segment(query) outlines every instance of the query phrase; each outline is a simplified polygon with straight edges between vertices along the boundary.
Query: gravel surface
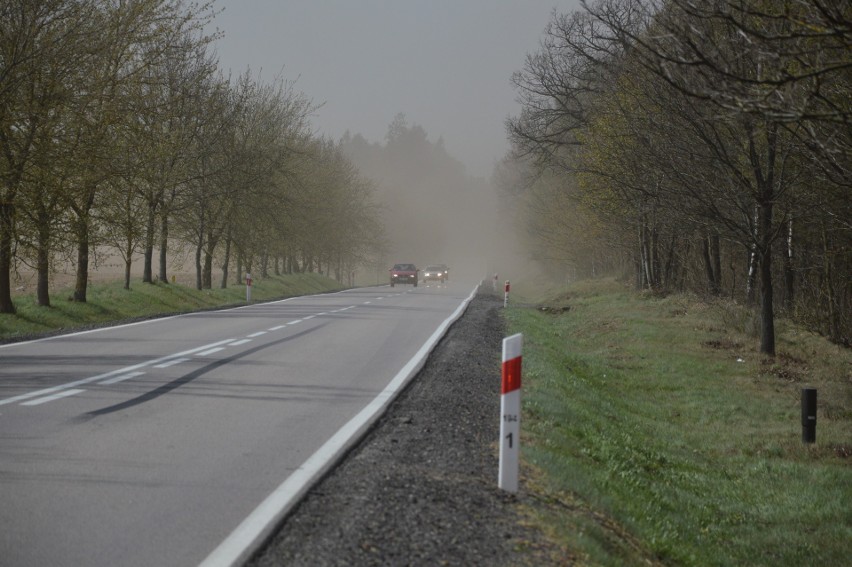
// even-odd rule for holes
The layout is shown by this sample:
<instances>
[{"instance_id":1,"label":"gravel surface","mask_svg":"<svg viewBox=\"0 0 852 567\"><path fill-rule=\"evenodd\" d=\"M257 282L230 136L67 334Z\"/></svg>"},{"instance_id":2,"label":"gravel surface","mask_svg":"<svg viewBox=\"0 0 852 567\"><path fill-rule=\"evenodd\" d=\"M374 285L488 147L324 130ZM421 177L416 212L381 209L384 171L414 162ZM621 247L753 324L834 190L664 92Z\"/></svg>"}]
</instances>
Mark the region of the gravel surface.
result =
<instances>
[{"instance_id":1,"label":"gravel surface","mask_svg":"<svg viewBox=\"0 0 852 567\"><path fill-rule=\"evenodd\" d=\"M269 542L248 564L252 566L350 565L561 565L541 535L525 524L522 509L525 491L513 495L497 488L501 353L504 326L500 314L502 298L480 293L435 349L426 364L365 437L293 510Z\"/></svg>"}]
</instances>

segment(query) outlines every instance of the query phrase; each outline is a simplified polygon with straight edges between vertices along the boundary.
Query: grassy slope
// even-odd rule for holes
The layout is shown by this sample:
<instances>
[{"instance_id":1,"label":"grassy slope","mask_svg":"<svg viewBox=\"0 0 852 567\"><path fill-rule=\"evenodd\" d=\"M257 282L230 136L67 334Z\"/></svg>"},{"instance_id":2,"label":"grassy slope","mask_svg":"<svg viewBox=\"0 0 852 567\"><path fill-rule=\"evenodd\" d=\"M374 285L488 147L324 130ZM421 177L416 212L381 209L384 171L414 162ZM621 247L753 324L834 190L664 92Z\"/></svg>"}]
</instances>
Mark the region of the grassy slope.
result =
<instances>
[{"instance_id":1,"label":"grassy slope","mask_svg":"<svg viewBox=\"0 0 852 567\"><path fill-rule=\"evenodd\" d=\"M71 295L71 290L54 294L51 298L52 306L47 308L36 306L34 294L23 294L14 298L17 311L16 315L0 314L0 340L21 338L63 330L69 330L121 320L244 304L246 299L246 286L231 286L225 289L198 290L178 284L144 284L140 282L133 282L130 290L125 290L119 281L93 284L88 287L87 303L76 303L65 299ZM343 288L336 280L315 274L273 276L252 281L252 302L335 290Z\"/></svg>"},{"instance_id":2,"label":"grassy slope","mask_svg":"<svg viewBox=\"0 0 852 567\"><path fill-rule=\"evenodd\" d=\"M757 354L758 339L744 332L752 320L744 311L722 302L711 306L687 297L656 298L632 293L610 280L578 284L548 301L549 310L511 306L506 312L510 333L524 332L523 387L524 480L533 499L532 516L573 558L591 565L634 565L652 563L682 565L851 565L852 529L852 353L811 334L779 324L778 355L773 362ZM805 446L801 441L800 390L805 387L818 387L817 445Z\"/></svg>"}]
</instances>

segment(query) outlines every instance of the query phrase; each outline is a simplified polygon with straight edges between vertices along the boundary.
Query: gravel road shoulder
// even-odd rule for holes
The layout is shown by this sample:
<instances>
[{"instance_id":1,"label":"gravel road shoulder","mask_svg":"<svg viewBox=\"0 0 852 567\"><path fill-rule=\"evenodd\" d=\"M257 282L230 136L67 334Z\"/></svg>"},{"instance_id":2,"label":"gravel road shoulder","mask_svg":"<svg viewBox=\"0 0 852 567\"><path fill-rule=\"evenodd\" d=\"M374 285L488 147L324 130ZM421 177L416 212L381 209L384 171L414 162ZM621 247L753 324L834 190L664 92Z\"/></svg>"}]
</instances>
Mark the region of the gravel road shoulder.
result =
<instances>
[{"instance_id":1,"label":"gravel road shoulder","mask_svg":"<svg viewBox=\"0 0 852 567\"><path fill-rule=\"evenodd\" d=\"M502 299L479 293L433 352L422 370L359 444L294 509L267 545L248 564L254 567L315 565L561 565L543 537L525 522L522 510L523 490L515 496L497 488L501 346L505 328L500 314Z\"/></svg>"}]
</instances>

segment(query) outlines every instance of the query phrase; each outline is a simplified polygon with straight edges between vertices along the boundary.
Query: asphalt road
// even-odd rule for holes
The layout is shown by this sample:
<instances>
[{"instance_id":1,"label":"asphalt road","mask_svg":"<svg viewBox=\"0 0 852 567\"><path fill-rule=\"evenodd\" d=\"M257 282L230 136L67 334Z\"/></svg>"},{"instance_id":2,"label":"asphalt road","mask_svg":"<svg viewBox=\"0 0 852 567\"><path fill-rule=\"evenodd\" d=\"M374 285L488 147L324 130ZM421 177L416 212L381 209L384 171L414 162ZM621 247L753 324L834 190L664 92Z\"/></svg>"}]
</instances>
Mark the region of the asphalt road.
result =
<instances>
[{"instance_id":1,"label":"asphalt road","mask_svg":"<svg viewBox=\"0 0 852 567\"><path fill-rule=\"evenodd\" d=\"M371 422L417 368L454 316L460 315L474 288L454 282L448 285L376 287L162 319L0 347L0 563L5 566L62 565L113 566L225 565L237 560L272 528L267 526L300 496L309 482Z\"/></svg>"}]
</instances>

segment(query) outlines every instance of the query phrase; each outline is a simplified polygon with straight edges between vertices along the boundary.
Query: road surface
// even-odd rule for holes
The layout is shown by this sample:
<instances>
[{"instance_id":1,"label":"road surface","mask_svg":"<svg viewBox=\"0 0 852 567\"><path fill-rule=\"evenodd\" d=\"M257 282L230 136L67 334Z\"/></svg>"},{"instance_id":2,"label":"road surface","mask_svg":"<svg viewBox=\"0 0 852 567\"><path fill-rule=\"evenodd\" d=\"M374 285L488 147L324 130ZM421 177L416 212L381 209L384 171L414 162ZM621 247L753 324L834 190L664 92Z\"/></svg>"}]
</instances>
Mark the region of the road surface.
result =
<instances>
[{"instance_id":1,"label":"road surface","mask_svg":"<svg viewBox=\"0 0 852 567\"><path fill-rule=\"evenodd\" d=\"M0 347L0 555L3 565L102 566L231 564L270 529L265 527L299 496L306 486L394 394L417 369L421 360L471 297L472 286L444 285L367 288L156 320Z\"/></svg>"}]
</instances>

